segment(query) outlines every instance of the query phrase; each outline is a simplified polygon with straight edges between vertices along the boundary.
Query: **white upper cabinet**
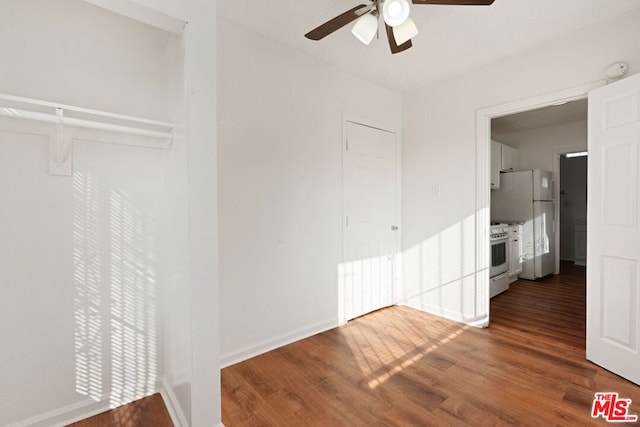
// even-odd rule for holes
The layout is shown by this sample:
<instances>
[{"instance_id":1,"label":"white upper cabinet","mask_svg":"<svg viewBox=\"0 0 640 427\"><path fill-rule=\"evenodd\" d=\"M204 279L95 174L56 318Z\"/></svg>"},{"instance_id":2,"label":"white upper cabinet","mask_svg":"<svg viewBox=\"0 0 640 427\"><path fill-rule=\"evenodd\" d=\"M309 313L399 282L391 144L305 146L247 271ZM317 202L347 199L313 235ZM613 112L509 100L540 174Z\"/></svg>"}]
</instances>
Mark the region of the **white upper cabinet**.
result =
<instances>
[{"instance_id":1,"label":"white upper cabinet","mask_svg":"<svg viewBox=\"0 0 640 427\"><path fill-rule=\"evenodd\" d=\"M512 172L518 170L518 150L514 148L493 140L491 140L491 176L490 181L491 185L491 189L496 189L500 188L500 172Z\"/></svg>"},{"instance_id":2,"label":"white upper cabinet","mask_svg":"<svg viewBox=\"0 0 640 427\"><path fill-rule=\"evenodd\" d=\"M518 160L518 149L502 144L501 145L501 171L510 172L518 170L517 166Z\"/></svg>"}]
</instances>

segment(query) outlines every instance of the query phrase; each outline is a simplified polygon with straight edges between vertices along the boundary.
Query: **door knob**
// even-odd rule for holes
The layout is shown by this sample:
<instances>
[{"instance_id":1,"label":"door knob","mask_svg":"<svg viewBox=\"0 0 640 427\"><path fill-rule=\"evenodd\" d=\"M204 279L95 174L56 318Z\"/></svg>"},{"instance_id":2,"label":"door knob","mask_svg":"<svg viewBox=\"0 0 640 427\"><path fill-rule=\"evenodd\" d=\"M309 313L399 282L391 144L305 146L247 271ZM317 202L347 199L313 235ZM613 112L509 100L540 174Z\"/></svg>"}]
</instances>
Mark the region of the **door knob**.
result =
<instances>
[{"instance_id":1,"label":"door knob","mask_svg":"<svg viewBox=\"0 0 640 427\"><path fill-rule=\"evenodd\" d=\"M398 226L396 225L392 225L391 228L392 231L396 231L398 230Z\"/></svg>"}]
</instances>

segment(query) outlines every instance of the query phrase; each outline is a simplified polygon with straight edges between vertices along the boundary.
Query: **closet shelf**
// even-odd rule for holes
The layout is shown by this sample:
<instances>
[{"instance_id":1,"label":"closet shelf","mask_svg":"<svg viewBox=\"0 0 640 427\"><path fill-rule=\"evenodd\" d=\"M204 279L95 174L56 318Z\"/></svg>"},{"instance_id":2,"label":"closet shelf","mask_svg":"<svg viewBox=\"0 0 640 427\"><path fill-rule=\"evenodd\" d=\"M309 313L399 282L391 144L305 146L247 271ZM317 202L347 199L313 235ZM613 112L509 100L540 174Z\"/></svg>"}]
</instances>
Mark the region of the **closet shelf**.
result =
<instances>
[{"instance_id":1,"label":"closet shelf","mask_svg":"<svg viewBox=\"0 0 640 427\"><path fill-rule=\"evenodd\" d=\"M83 128L100 130L147 137L173 140L175 125L172 123L108 112L46 101L3 94L0 94L0 116L51 123L58 125L65 125Z\"/></svg>"}]
</instances>

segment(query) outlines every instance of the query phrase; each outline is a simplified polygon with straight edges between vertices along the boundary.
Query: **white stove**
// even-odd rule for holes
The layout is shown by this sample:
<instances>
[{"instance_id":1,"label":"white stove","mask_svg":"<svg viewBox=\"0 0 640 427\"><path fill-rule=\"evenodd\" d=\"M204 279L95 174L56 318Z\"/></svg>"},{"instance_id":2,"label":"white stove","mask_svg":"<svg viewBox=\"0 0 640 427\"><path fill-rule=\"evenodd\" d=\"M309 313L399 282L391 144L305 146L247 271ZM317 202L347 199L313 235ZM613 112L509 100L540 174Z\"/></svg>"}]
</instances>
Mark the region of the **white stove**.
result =
<instances>
[{"instance_id":1,"label":"white stove","mask_svg":"<svg viewBox=\"0 0 640 427\"><path fill-rule=\"evenodd\" d=\"M510 225L506 223L500 223L492 222L490 225L490 235L492 236L496 234L508 234Z\"/></svg>"},{"instance_id":2,"label":"white stove","mask_svg":"<svg viewBox=\"0 0 640 427\"><path fill-rule=\"evenodd\" d=\"M490 278L490 296L493 297L509 289L509 275L508 271L509 267L508 244L509 240L509 224L503 223L491 223L490 232L491 255Z\"/></svg>"}]
</instances>

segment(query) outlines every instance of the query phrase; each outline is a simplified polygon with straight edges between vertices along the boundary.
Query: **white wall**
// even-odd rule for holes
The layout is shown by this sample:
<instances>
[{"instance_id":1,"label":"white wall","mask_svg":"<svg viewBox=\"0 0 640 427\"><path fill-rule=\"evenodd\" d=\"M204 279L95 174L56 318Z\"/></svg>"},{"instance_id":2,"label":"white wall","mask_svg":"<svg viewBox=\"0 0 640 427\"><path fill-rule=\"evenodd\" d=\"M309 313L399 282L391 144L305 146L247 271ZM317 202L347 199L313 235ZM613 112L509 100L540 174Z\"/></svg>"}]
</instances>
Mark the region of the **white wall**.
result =
<instances>
[{"instance_id":1,"label":"white wall","mask_svg":"<svg viewBox=\"0 0 640 427\"><path fill-rule=\"evenodd\" d=\"M74 150L74 177L55 177L47 174L48 138L31 126L27 133L2 131L0 141L3 210L2 215L2 261L0 281L6 286L0 314L3 327L2 386L7 397L0 404L3 423L17 421L58 410L73 412L70 405L80 403L89 409L98 408L93 401L116 406L155 392L158 375L158 320L160 285L158 240L161 208L162 151L144 148L120 146L76 140ZM5 121L0 126L15 129Z\"/></svg>"},{"instance_id":2,"label":"white wall","mask_svg":"<svg viewBox=\"0 0 640 427\"><path fill-rule=\"evenodd\" d=\"M221 21L219 25L218 107L219 111L219 203L221 306L221 346L223 363L232 363L296 339L335 326L338 318L338 266L342 258L342 163L341 150L343 113L349 113L399 130L401 123L400 95L340 72L312 58Z\"/></svg>"},{"instance_id":3,"label":"white wall","mask_svg":"<svg viewBox=\"0 0 640 427\"><path fill-rule=\"evenodd\" d=\"M161 389L165 402L174 420L186 425L191 423L192 350L191 317L190 256L189 225L189 178L188 169L189 141L184 132L178 131L171 146L164 151L164 160L162 242L162 268L164 281L163 285L161 321L162 337L161 362ZM171 93L173 116L176 123L185 123L186 117L184 85L184 45L176 47L175 52L171 52L176 59L174 65L174 86Z\"/></svg>"},{"instance_id":4,"label":"white wall","mask_svg":"<svg viewBox=\"0 0 640 427\"><path fill-rule=\"evenodd\" d=\"M221 424L220 343L220 303L218 235L217 100L217 54L218 44L215 2L208 0L171 0L174 7L183 9L189 23L185 31L185 83L187 116L188 160L190 279L191 349L192 358L190 399L191 426L196 427L208 427Z\"/></svg>"},{"instance_id":5,"label":"white wall","mask_svg":"<svg viewBox=\"0 0 640 427\"><path fill-rule=\"evenodd\" d=\"M0 51L6 56L0 69L0 91L25 96L138 116L165 119L169 118L169 105L167 97L167 84L171 70L163 53L175 38L147 25L141 25L133 21L78 0L61 0L54 5L38 0L4 0L1 5ZM96 86L101 92L96 95Z\"/></svg>"},{"instance_id":6,"label":"white wall","mask_svg":"<svg viewBox=\"0 0 640 427\"><path fill-rule=\"evenodd\" d=\"M126 402L157 390L160 363L161 333L159 321L162 287L163 150L94 142L99 139L119 143L134 142L130 137L74 130L73 177L48 175L50 126L3 119L0 125L0 189L0 279L4 294L0 301L0 320L3 349L0 359L0 389L4 398L0 404L1 424L20 422L36 425L50 425ZM6 0L0 7L0 50L4 62L0 70L0 92L168 120L172 65L179 38L77 0Z\"/></svg>"},{"instance_id":7,"label":"white wall","mask_svg":"<svg viewBox=\"0 0 640 427\"><path fill-rule=\"evenodd\" d=\"M558 154L567 150L587 150L587 121L585 120L547 127L527 130L519 132L491 135L495 140L514 147L518 149L518 166L519 170L533 169L554 170L554 162Z\"/></svg>"},{"instance_id":8,"label":"white wall","mask_svg":"<svg viewBox=\"0 0 640 427\"><path fill-rule=\"evenodd\" d=\"M403 303L452 318L469 322L486 315L488 308L484 289L477 288L473 275L475 271L475 212L489 206L475 206L476 154L476 111L483 108L587 84L602 79L604 71L610 63L621 60L629 62L631 74L640 72L640 11L635 11L604 25L591 27L567 37L552 41L477 69L470 73L454 77L414 92L406 94L403 98L404 143L403 148L403 239L405 264ZM440 184L440 196L432 196L431 187Z\"/></svg>"}]
</instances>

